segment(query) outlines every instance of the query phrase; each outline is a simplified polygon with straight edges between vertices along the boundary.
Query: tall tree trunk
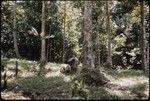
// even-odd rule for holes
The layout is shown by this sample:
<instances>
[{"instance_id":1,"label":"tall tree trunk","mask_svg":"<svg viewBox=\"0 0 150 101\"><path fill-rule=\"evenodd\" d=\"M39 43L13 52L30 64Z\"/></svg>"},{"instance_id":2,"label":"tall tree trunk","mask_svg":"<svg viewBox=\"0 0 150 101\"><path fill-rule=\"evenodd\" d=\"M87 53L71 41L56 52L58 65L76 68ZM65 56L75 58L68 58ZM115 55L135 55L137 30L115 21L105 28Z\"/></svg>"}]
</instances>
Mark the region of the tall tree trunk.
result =
<instances>
[{"instance_id":1,"label":"tall tree trunk","mask_svg":"<svg viewBox=\"0 0 150 101\"><path fill-rule=\"evenodd\" d=\"M107 52L108 50L107 57L107 62L111 67L112 65L112 55L111 42L111 35L110 22L110 17L109 4L108 0L106 0L106 9L107 21L106 25L107 24L106 26L107 28L108 40L108 49Z\"/></svg>"},{"instance_id":2,"label":"tall tree trunk","mask_svg":"<svg viewBox=\"0 0 150 101\"><path fill-rule=\"evenodd\" d=\"M90 1L84 1L84 41L83 43L84 47L83 45L84 56L83 67L86 67L95 68L95 62L94 57L93 50L92 46L93 47L91 35L92 33L92 2Z\"/></svg>"},{"instance_id":3,"label":"tall tree trunk","mask_svg":"<svg viewBox=\"0 0 150 101\"><path fill-rule=\"evenodd\" d=\"M49 61L49 52L50 48L49 50L50 46L50 42L49 44L50 40L49 37L46 41L46 58L48 63ZM47 35L50 36L50 33ZM49 26L51 27L51 25ZM50 28L50 29L51 29L52 28Z\"/></svg>"},{"instance_id":4,"label":"tall tree trunk","mask_svg":"<svg viewBox=\"0 0 150 101\"><path fill-rule=\"evenodd\" d=\"M46 41L44 37L45 37L45 9L46 1L42 1L42 20L41 18L42 22L42 24L41 31L42 29L41 36L42 40L41 49L41 63L44 65L45 64L47 60L46 59Z\"/></svg>"},{"instance_id":5,"label":"tall tree trunk","mask_svg":"<svg viewBox=\"0 0 150 101\"><path fill-rule=\"evenodd\" d=\"M18 70L19 72L18 67L18 61L15 61L15 66L16 64L15 69L15 76L17 79L18 74Z\"/></svg>"},{"instance_id":6,"label":"tall tree trunk","mask_svg":"<svg viewBox=\"0 0 150 101\"><path fill-rule=\"evenodd\" d=\"M62 61L64 64L65 60L65 44L64 39L65 41L65 36L66 28L65 30L66 17L66 1L63 2L65 2L64 9L64 29L63 40L63 44L62 57Z\"/></svg>"},{"instance_id":7,"label":"tall tree trunk","mask_svg":"<svg viewBox=\"0 0 150 101\"><path fill-rule=\"evenodd\" d=\"M14 9L13 14L14 18L13 19L13 31L14 45L15 53L17 58L21 58L21 56L20 56L17 44L17 40L16 27L16 1L14 1L13 11Z\"/></svg>"},{"instance_id":8,"label":"tall tree trunk","mask_svg":"<svg viewBox=\"0 0 150 101\"><path fill-rule=\"evenodd\" d=\"M146 51L145 38L145 32L144 19L144 2L145 1L141 0L140 4L141 6L141 47L142 61L142 69L145 70L147 66L146 65Z\"/></svg>"},{"instance_id":9,"label":"tall tree trunk","mask_svg":"<svg viewBox=\"0 0 150 101\"><path fill-rule=\"evenodd\" d=\"M147 66L149 69L149 40L147 43Z\"/></svg>"},{"instance_id":10,"label":"tall tree trunk","mask_svg":"<svg viewBox=\"0 0 150 101\"><path fill-rule=\"evenodd\" d=\"M99 41L99 34L97 32L97 45L98 57L98 66L102 65L100 63L100 49L99 44L100 46Z\"/></svg>"},{"instance_id":11,"label":"tall tree trunk","mask_svg":"<svg viewBox=\"0 0 150 101\"><path fill-rule=\"evenodd\" d=\"M95 44L95 68L100 66L100 55L99 42L99 35L97 31L96 33L96 37L95 41L96 39Z\"/></svg>"},{"instance_id":12,"label":"tall tree trunk","mask_svg":"<svg viewBox=\"0 0 150 101\"><path fill-rule=\"evenodd\" d=\"M50 43L51 41L48 37L47 42L47 52L46 50L47 56L46 54L47 58L46 56L47 60L47 62L50 61L50 56L48 55L52 55L48 53L50 53ZM52 10L54 9L50 9L51 11L50 15L51 19L50 20L49 31L48 35L51 36L51 32L52 22ZM52 8L52 2L54 1L50 1L49 7L50 5ZM49 12L49 11L48 10L48 12Z\"/></svg>"}]
</instances>

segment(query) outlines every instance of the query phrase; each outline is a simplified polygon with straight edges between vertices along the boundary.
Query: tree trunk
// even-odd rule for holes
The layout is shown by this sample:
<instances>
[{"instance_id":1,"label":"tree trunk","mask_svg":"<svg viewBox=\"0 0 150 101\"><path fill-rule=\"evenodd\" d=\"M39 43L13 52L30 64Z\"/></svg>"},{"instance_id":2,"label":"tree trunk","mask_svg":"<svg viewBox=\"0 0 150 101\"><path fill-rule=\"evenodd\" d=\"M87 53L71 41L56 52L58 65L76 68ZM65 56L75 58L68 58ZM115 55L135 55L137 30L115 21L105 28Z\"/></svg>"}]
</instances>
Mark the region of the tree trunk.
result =
<instances>
[{"instance_id":1,"label":"tree trunk","mask_svg":"<svg viewBox=\"0 0 150 101\"><path fill-rule=\"evenodd\" d=\"M63 40L63 44L62 57L62 61L64 64L65 60L65 42L64 44L65 36L65 31L66 33L65 25L66 21L65 23L66 19L66 1L63 2L65 2L64 9L64 29Z\"/></svg>"},{"instance_id":2,"label":"tree trunk","mask_svg":"<svg viewBox=\"0 0 150 101\"><path fill-rule=\"evenodd\" d=\"M96 39L95 44L95 58L96 56L95 61L95 67L99 67L100 65L100 55L99 42L99 35L97 31L96 33L96 37L95 41Z\"/></svg>"},{"instance_id":3,"label":"tree trunk","mask_svg":"<svg viewBox=\"0 0 150 101\"><path fill-rule=\"evenodd\" d=\"M47 60L46 59L46 41L44 37L45 37L45 7L46 1L42 1L42 20L41 18L42 22L42 26L41 31L42 29L41 36L42 40L41 49L41 64L45 65L43 64L45 64Z\"/></svg>"},{"instance_id":4,"label":"tree trunk","mask_svg":"<svg viewBox=\"0 0 150 101\"><path fill-rule=\"evenodd\" d=\"M2 77L4 84L3 82L3 87L1 84L3 92L6 88L7 90L7 75L6 71L4 71L4 75L2 76L3 78Z\"/></svg>"},{"instance_id":5,"label":"tree trunk","mask_svg":"<svg viewBox=\"0 0 150 101\"><path fill-rule=\"evenodd\" d=\"M95 62L94 57L93 50L92 46L93 47L91 35L92 33L92 2L90 1L84 1L84 39L83 46L84 44L83 48L84 54L84 58L83 67L86 67L95 68Z\"/></svg>"},{"instance_id":6,"label":"tree trunk","mask_svg":"<svg viewBox=\"0 0 150 101\"><path fill-rule=\"evenodd\" d=\"M47 63L49 60L49 39L47 39L47 47L46 50L47 48L46 53Z\"/></svg>"},{"instance_id":7,"label":"tree trunk","mask_svg":"<svg viewBox=\"0 0 150 101\"><path fill-rule=\"evenodd\" d=\"M147 43L147 66L149 69L149 40Z\"/></svg>"},{"instance_id":8,"label":"tree trunk","mask_svg":"<svg viewBox=\"0 0 150 101\"><path fill-rule=\"evenodd\" d=\"M21 58L21 56L20 56L17 44L17 40L16 27L16 1L14 1L13 11L14 9L13 14L14 18L13 19L13 31L14 45L15 53L17 58Z\"/></svg>"},{"instance_id":9,"label":"tree trunk","mask_svg":"<svg viewBox=\"0 0 150 101\"><path fill-rule=\"evenodd\" d=\"M109 4L108 0L106 0L106 9L107 21L106 25L107 24L106 26L107 28L108 40L108 48L107 52L108 50L107 57L107 62L111 67L112 65L112 56L111 43L111 35L110 22L110 15L109 8Z\"/></svg>"},{"instance_id":10,"label":"tree trunk","mask_svg":"<svg viewBox=\"0 0 150 101\"><path fill-rule=\"evenodd\" d=\"M17 79L18 73L18 61L15 61L15 66L16 64L15 69L15 76Z\"/></svg>"},{"instance_id":11,"label":"tree trunk","mask_svg":"<svg viewBox=\"0 0 150 101\"><path fill-rule=\"evenodd\" d=\"M50 57L49 59L50 56L48 55L52 55L48 53L50 53L50 41L51 41L48 37L47 42L47 52L46 50L47 56L46 54L47 58L46 56L47 60L47 62L50 61ZM52 10L54 9L51 9L50 18L51 16L49 28L49 34L48 32L49 36L51 36L51 32L52 22ZM54 1L50 1L49 7L50 6L52 6L52 2Z\"/></svg>"},{"instance_id":12,"label":"tree trunk","mask_svg":"<svg viewBox=\"0 0 150 101\"><path fill-rule=\"evenodd\" d=\"M99 34L97 34L97 45L98 57L98 66L102 65L100 63L100 49L99 44L100 46L99 41Z\"/></svg>"},{"instance_id":13,"label":"tree trunk","mask_svg":"<svg viewBox=\"0 0 150 101\"><path fill-rule=\"evenodd\" d=\"M144 19L144 1L143 0L140 2L141 8L141 47L142 61L142 69L145 70L147 66L146 65L146 51L145 38L145 32Z\"/></svg>"}]
</instances>

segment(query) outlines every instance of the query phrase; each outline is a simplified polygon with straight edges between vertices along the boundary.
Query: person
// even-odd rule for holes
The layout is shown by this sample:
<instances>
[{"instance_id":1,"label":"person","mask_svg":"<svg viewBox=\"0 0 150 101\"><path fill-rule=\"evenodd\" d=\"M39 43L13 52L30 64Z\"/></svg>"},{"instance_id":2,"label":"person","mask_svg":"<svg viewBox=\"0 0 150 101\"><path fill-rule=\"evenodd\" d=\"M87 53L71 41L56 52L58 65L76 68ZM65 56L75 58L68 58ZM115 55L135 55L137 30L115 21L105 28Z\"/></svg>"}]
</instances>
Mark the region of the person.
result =
<instances>
[{"instance_id":1,"label":"person","mask_svg":"<svg viewBox=\"0 0 150 101\"><path fill-rule=\"evenodd\" d=\"M67 63L68 64L70 65L71 69L71 70L76 72L78 64L79 64L78 57L77 59L76 55L72 55L74 56L68 60Z\"/></svg>"}]
</instances>

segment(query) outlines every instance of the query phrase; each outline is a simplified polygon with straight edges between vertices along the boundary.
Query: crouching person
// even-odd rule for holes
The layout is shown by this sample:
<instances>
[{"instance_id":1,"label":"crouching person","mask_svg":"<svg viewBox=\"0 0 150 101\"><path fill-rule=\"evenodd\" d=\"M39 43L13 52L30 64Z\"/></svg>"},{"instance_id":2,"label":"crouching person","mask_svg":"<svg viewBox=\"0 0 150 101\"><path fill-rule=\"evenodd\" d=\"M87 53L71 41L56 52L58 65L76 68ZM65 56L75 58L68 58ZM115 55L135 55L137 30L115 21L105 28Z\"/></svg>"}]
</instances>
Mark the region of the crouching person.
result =
<instances>
[{"instance_id":1,"label":"crouching person","mask_svg":"<svg viewBox=\"0 0 150 101\"><path fill-rule=\"evenodd\" d=\"M77 71L77 67L79 63L78 59L75 57L71 58L65 63L68 64L65 68L64 66L60 71L65 74L69 74L74 73Z\"/></svg>"},{"instance_id":2,"label":"crouching person","mask_svg":"<svg viewBox=\"0 0 150 101\"><path fill-rule=\"evenodd\" d=\"M71 68L72 73L73 72L76 72L77 71L77 67L79 63L78 59L75 57L71 58L67 61L68 66L69 64Z\"/></svg>"}]
</instances>

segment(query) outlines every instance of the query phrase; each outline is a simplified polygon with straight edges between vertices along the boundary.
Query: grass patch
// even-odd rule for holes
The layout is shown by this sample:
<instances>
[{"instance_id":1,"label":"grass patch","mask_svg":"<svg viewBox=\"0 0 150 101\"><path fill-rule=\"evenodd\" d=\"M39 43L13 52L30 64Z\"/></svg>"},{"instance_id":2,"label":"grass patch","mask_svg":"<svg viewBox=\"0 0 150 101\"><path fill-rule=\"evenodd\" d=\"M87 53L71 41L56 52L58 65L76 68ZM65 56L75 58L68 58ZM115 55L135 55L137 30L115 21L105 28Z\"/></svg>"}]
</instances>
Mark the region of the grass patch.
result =
<instances>
[{"instance_id":1,"label":"grass patch","mask_svg":"<svg viewBox=\"0 0 150 101\"><path fill-rule=\"evenodd\" d=\"M141 92L145 91L146 87L145 83L143 84L138 84L130 88L132 91L139 92L140 91Z\"/></svg>"},{"instance_id":2,"label":"grass patch","mask_svg":"<svg viewBox=\"0 0 150 101\"><path fill-rule=\"evenodd\" d=\"M17 91L21 91L29 93L31 96L33 92L39 94L38 96L40 95L40 97L38 97L36 95L36 99L44 99L45 96L48 99L55 98L59 98L64 97L65 99L65 97L69 98L70 94L70 90L71 86L70 83L63 81L63 78L59 77L56 77L46 78L43 76L34 76L32 77L22 78L18 79L15 83L12 83L13 87L15 85L17 85L17 89L14 90Z\"/></svg>"},{"instance_id":3,"label":"grass patch","mask_svg":"<svg viewBox=\"0 0 150 101\"><path fill-rule=\"evenodd\" d=\"M145 90L146 92L148 88L147 86L147 82L149 75L149 71L148 69L144 71L140 70L126 69L120 69L103 68L99 68L103 70L99 70L108 76L113 78L108 79L112 81L116 79L117 79L115 83L119 85L120 84L131 84L128 87L129 93L126 92L128 91L123 90L119 90L115 88L113 89L111 88L107 89L107 87L101 86L95 87L94 85L92 86L90 82L89 85L85 85L79 82L77 89L75 88L78 92L77 96L72 97L72 87L74 83L73 81L77 79L78 81L82 81L81 75L82 76L85 74L81 72L83 68L82 67L78 67L77 73L66 76L58 77L58 76L46 78L47 77L41 76L30 75L28 74L34 74L37 72L38 68L38 63L34 61L22 60L17 60L19 63L19 69L23 72L20 72L21 75L29 75L29 76L30 77L25 77L23 76L16 79L8 82L8 91L21 92L19 91L25 92L26 96L31 98L31 94L32 96L33 94L35 99L59 99L69 99L78 100L85 99L82 95L87 96L85 97L89 100L93 100L93 99L97 100L102 99L102 100L121 99L127 99L131 98L132 99L141 98L147 95L148 96L147 91L145 94ZM51 73L54 73L58 71L62 67L66 64L48 63L46 68L50 68L52 69ZM8 69L14 67L15 67L15 59L2 59L1 63L2 62L7 66L4 66ZM65 82L63 77L70 77L72 82ZM91 72L87 77L93 76L92 77L96 76L94 72L91 76ZM132 81L133 82L128 82L128 81ZM35 72L33 71L36 70ZM130 93L131 90L131 95ZM85 93L88 92L87 94Z\"/></svg>"},{"instance_id":4,"label":"grass patch","mask_svg":"<svg viewBox=\"0 0 150 101\"><path fill-rule=\"evenodd\" d=\"M105 68L105 70L107 73L108 74L114 77L115 78L129 77L131 77L135 76L140 77L142 75L146 76L144 77L149 77L149 70L144 71L140 70L126 69L127 70L122 69L118 70L120 69L109 69Z\"/></svg>"},{"instance_id":5,"label":"grass patch","mask_svg":"<svg viewBox=\"0 0 150 101\"><path fill-rule=\"evenodd\" d=\"M69 84L62 80L64 79L60 77L56 77L46 78L43 76L34 76L32 77L22 78L17 81L18 86L19 84L20 89L27 90L25 89L36 90L42 90L53 89L57 87L59 88L57 89L62 89L62 88L66 89L69 88L65 86L70 86L66 84Z\"/></svg>"},{"instance_id":6,"label":"grass patch","mask_svg":"<svg viewBox=\"0 0 150 101\"><path fill-rule=\"evenodd\" d=\"M149 68L144 71L143 70L143 74L144 76L149 78Z\"/></svg>"},{"instance_id":7,"label":"grass patch","mask_svg":"<svg viewBox=\"0 0 150 101\"><path fill-rule=\"evenodd\" d=\"M10 70L15 69L16 63L15 65L15 61L18 61L18 65L20 70L25 71L35 71L35 67L39 66L38 65L36 61L30 61L23 59L14 59L16 58L10 59L6 58L2 58L1 61L2 64L5 68L6 69Z\"/></svg>"},{"instance_id":8,"label":"grass patch","mask_svg":"<svg viewBox=\"0 0 150 101\"><path fill-rule=\"evenodd\" d=\"M130 87L131 92L135 94L136 94L136 98L139 98L146 97L145 93L144 92L146 89L146 84L145 83L143 84L138 84L132 87Z\"/></svg>"},{"instance_id":9,"label":"grass patch","mask_svg":"<svg viewBox=\"0 0 150 101\"><path fill-rule=\"evenodd\" d=\"M116 99L120 99L119 96L118 96L114 94L112 94L107 91L106 91L104 87L89 87L90 92L88 100L89 99L96 99L94 100L100 99L107 100Z\"/></svg>"}]
</instances>

